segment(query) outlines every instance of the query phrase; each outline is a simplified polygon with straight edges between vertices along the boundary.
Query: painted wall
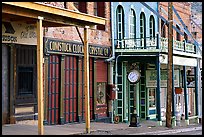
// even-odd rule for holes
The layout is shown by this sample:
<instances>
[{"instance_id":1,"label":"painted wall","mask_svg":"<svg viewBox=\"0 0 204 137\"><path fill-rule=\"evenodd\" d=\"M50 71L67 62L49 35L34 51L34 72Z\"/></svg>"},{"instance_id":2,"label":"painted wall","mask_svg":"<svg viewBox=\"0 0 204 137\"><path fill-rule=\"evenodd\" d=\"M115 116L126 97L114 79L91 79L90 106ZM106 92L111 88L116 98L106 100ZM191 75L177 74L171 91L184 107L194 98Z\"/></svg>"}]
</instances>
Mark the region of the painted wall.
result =
<instances>
[{"instance_id":1,"label":"painted wall","mask_svg":"<svg viewBox=\"0 0 204 137\"><path fill-rule=\"evenodd\" d=\"M132 8L135 12L136 16L136 38L139 38L140 36L140 16L141 12L144 12L146 20L146 37L149 37L149 19L151 15L153 15L155 20L155 33L158 32L158 17L152 12L144 6L139 2L112 2L113 6L111 10L114 15L113 14L114 19L112 19L114 24L114 28L112 29L116 30L114 32L114 36L115 40L117 38L117 34L116 29L117 31L116 20L116 12L118 5L121 5L123 7L124 13L124 27L125 33L124 35L127 39L129 36L129 15ZM146 2L147 4L157 11L158 9L157 2Z\"/></svg>"}]
</instances>

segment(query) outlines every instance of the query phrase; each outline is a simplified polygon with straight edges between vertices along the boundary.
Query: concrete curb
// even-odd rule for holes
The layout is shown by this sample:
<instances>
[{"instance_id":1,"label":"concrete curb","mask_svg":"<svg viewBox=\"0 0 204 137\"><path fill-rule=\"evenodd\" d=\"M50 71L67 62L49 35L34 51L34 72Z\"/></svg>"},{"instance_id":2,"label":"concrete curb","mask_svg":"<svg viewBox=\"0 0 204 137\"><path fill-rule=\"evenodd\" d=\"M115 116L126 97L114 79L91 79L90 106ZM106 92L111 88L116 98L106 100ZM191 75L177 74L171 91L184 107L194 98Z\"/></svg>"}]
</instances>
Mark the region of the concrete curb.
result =
<instances>
[{"instance_id":1,"label":"concrete curb","mask_svg":"<svg viewBox=\"0 0 204 137\"><path fill-rule=\"evenodd\" d=\"M173 134L183 132L187 132L191 131L202 130L202 127L192 127L194 128L190 128L176 129L168 130L160 131L148 132L142 133L128 134L131 135L149 135L147 134L152 135L160 135Z\"/></svg>"}]
</instances>

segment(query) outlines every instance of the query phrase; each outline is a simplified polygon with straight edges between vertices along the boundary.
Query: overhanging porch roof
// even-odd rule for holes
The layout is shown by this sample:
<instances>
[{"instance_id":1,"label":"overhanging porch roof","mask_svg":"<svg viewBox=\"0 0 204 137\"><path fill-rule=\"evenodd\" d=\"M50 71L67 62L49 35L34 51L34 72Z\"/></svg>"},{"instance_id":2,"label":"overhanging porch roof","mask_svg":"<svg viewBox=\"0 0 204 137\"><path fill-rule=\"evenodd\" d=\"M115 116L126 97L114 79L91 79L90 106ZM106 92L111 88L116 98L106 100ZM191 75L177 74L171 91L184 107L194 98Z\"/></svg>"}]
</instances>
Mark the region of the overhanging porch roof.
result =
<instances>
[{"instance_id":1,"label":"overhanging porch roof","mask_svg":"<svg viewBox=\"0 0 204 137\"><path fill-rule=\"evenodd\" d=\"M89 26L91 27L95 25L101 25L99 24L105 25L106 18L103 18L75 11L73 11L66 9L50 6L37 2L2 2L2 21L23 21L29 24L36 24L37 19L38 21L38 16L44 17L43 22L43 27L54 27L73 26L78 26L82 27Z\"/></svg>"}]
</instances>

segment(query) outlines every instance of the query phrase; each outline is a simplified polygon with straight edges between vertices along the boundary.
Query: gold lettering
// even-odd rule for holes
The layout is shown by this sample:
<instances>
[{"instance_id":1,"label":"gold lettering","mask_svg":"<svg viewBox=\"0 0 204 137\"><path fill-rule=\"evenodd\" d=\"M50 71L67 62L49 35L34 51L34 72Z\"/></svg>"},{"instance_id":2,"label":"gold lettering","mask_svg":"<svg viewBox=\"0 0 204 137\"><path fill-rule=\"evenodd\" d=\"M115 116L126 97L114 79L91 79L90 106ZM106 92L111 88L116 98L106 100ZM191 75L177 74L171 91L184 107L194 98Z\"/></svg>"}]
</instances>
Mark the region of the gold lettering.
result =
<instances>
[{"instance_id":1,"label":"gold lettering","mask_svg":"<svg viewBox=\"0 0 204 137\"><path fill-rule=\"evenodd\" d=\"M76 46L78 45L74 44L73 45L73 52L76 53L77 53L77 49Z\"/></svg>"},{"instance_id":2,"label":"gold lettering","mask_svg":"<svg viewBox=\"0 0 204 137\"><path fill-rule=\"evenodd\" d=\"M93 50L94 52L93 47L90 46L89 50L90 48L90 54L93 55L93 53L94 55Z\"/></svg>"},{"instance_id":3,"label":"gold lettering","mask_svg":"<svg viewBox=\"0 0 204 137\"><path fill-rule=\"evenodd\" d=\"M104 55L107 56L108 56L108 49L106 48L104 48Z\"/></svg>"},{"instance_id":4,"label":"gold lettering","mask_svg":"<svg viewBox=\"0 0 204 137\"><path fill-rule=\"evenodd\" d=\"M60 41L58 45L58 50L61 51L62 51L62 43Z\"/></svg>"},{"instance_id":5,"label":"gold lettering","mask_svg":"<svg viewBox=\"0 0 204 137\"><path fill-rule=\"evenodd\" d=\"M100 55L103 56L103 48L100 48Z\"/></svg>"},{"instance_id":6,"label":"gold lettering","mask_svg":"<svg viewBox=\"0 0 204 137\"><path fill-rule=\"evenodd\" d=\"M49 45L50 45L50 50L53 50L52 45L52 40Z\"/></svg>"}]
</instances>

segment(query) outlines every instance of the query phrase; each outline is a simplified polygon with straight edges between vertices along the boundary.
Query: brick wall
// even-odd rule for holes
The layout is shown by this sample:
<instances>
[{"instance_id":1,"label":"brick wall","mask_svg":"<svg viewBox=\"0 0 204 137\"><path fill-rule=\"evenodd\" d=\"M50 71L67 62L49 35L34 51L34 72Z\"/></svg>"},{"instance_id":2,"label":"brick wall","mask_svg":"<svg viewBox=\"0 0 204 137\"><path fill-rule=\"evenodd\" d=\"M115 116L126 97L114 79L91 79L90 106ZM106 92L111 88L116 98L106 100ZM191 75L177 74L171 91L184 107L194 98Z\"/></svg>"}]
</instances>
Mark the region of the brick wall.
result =
<instances>
[{"instance_id":1,"label":"brick wall","mask_svg":"<svg viewBox=\"0 0 204 137\"><path fill-rule=\"evenodd\" d=\"M107 20L105 26L105 31L101 30L93 29L89 29L89 43L104 46L111 46L111 42L110 37L111 39L110 28L110 2L105 2L105 17ZM73 26L69 26L67 27L49 28L45 28L44 35L46 37L50 37L64 40L68 40L81 42L79 35L75 27ZM93 15L94 15L94 2L87 2L87 13ZM62 8L64 8L64 2L42 2L45 4L54 6ZM66 2L67 6L69 10L73 10L73 9L69 4L73 2ZM82 38L83 38L83 28L79 28Z\"/></svg>"},{"instance_id":2,"label":"brick wall","mask_svg":"<svg viewBox=\"0 0 204 137\"><path fill-rule=\"evenodd\" d=\"M173 2L173 5L174 7L177 11L179 15L182 19L185 24L188 28L188 29L191 33L191 23L190 19L191 15L191 5L187 2ZM166 12L168 15L168 2L159 2L159 6L160 14L161 15L167 19L168 21L168 16L163 12L161 12L160 7L161 5L162 7ZM179 23L179 25L183 28L182 24L180 22L177 17L175 13L173 11L173 20L174 20ZM176 38L176 32L173 28L173 33L175 40ZM166 36L168 36L168 29L166 26ZM176 26L176 23L174 22L173 21L173 25ZM183 38L185 37L181 36L181 40L185 39ZM182 33L184 31L180 29ZM190 37L187 38L190 39Z\"/></svg>"}]
</instances>

